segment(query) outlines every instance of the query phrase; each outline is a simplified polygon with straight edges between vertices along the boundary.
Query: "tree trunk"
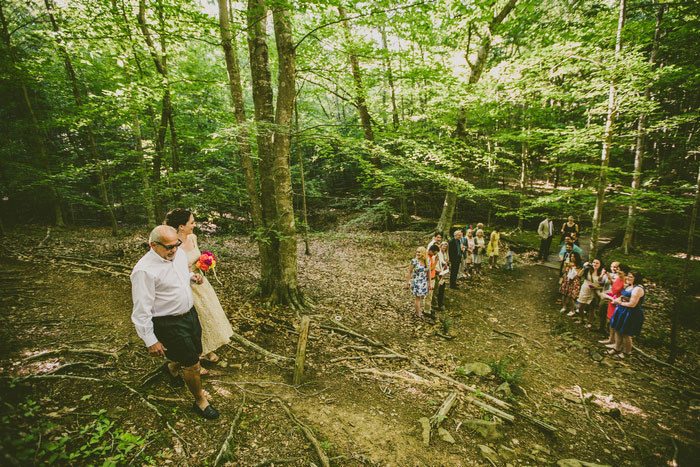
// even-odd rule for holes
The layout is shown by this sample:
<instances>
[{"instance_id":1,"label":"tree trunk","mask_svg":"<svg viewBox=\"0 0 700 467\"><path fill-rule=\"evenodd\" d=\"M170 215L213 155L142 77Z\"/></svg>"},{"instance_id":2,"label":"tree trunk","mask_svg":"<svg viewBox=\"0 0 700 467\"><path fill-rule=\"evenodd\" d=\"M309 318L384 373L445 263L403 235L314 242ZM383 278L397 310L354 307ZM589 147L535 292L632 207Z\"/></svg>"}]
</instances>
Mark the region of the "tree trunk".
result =
<instances>
[{"instance_id":1,"label":"tree trunk","mask_svg":"<svg viewBox=\"0 0 700 467\"><path fill-rule=\"evenodd\" d=\"M305 255L311 255L308 238L308 225L307 206L305 186L305 182L303 162L301 145L298 139L299 137L299 117L297 101L295 100L294 104L295 120L295 127L297 138L297 146L301 188L302 202L303 222L304 222L303 229L303 237L305 245Z\"/></svg>"},{"instance_id":2,"label":"tree trunk","mask_svg":"<svg viewBox=\"0 0 700 467\"><path fill-rule=\"evenodd\" d=\"M134 135L135 149L141 178L141 182L147 216L147 221L149 226L156 226L156 220L153 200L153 196L148 175L148 171L144 154L141 132L138 111L134 108L133 115L133 121L132 128Z\"/></svg>"},{"instance_id":3,"label":"tree trunk","mask_svg":"<svg viewBox=\"0 0 700 467\"><path fill-rule=\"evenodd\" d=\"M615 83L611 82L609 90L608 104L600 169L599 174L597 192L596 203L592 220L592 229L590 241L590 249L589 258L594 260L598 255L598 244L600 233L605 196L607 185L607 172L612 144L615 120L617 115L617 108ZM620 0L620 7L617 31L615 53L615 60L619 59L621 51L621 37L625 19L626 0Z\"/></svg>"},{"instance_id":4,"label":"tree trunk","mask_svg":"<svg viewBox=\"0 0 700 467\"><path fill-rule=\"evenodd\" d=\"M488 33L484 38L477 54L477 60L472 64L467 53L466 59L471 71L468 84L470 86L478 82L483 72L491 45L495 28L502 23L510 12L515 6L518 0L509 0L507 4L503 6L500 12L494 16L488 26ZM436 230L444 234L452 223L457 197L457 191L452 188L448 188L445 198L440 219ZM463 107L458 114L456 126L455 136L463 141L466 141L466 111Z\"/></svg>"},{"instance_id":5,"label":"tree trunk","mask_svg":"<svg viewBox=\"0 0 700 467\"><path fill-rule=\"evenodd\" d=\"M244 179L249 202L249 207L261 260L261 278L260 289L266 291L271 290L272 279L271 275L273 270L277 268L276 261L273 257L270 244L264 236L265 228L258 185L256 180L255 167L251 153L246 113L242 87L239 63L231 32L228 4L226 0L218 0L219 10L219 23L229 82L229 89L236 121L238 125L237 138L238 151L244 175Z\"/></svg>"},{"instance_id":6,"label":"tree trunk","mask_svg":"<svg viewBox=\"0 0 700 467\"><path fill-rule=\"evenodd\" d=\"M61 207L61 200L58 191L52 178L53 177L46 147L46 136L39 123L37 118L26 86L24 80L20 79L23 98L28 111L30 115L36 143L39 148L40 160L47 178L47 185L54 213L54 222L56 227L64 227L65 223ZM3 2L0 0L0 32L7 47L8 54L10 61L13 65L10 70L19 70L19 66L15 65L16 59L3 9L2 10Z\"/></svg>"},{"instance_id":7,"label":"tree trunk","mask_svg":"<svg viewBox=\"0 0 700 467\"><path fill-rule=\"evenodd\" d=\"M698 209L700 205L700 170L699 168L696 186L696 192L691 215L686 254L675 301L672 318L671 335L669 363L674 363L678 352L678 345L677 345L680 322L680 314L684 304L687 300L687 280L693 252L694 240Z\"/></svg>"},{"instance_id":8,"label":"tree trunk","mask_svg":"<svg viewBox=\"0 0 700 467\"><path fill-rule=\"evenodd\" d=\"M641 185L642 166L646 141L646 126L647 116L645 112L642 112L639 118L635 146L635 154L634 171L632 185L632 194L628 208L628 215L623 244L624 253L628 254L634 239L634 229L636 217L636 197ZM657 19L652 48L650 55L649 62L652 66L655 62L658 51L661 26L665 6L660 6L657 15ZM644 93L646 99L649 100L651 92L648 86Z\"/></svg>"},{"instance_id":9,"label":"tree trunk","mask_svg":"<svg viewBox=\"0 0 700 467\"><path fill-rule=\"evenodd\" d=\"M292 35L290 13L280 6L273 8L273 20L279 64L278 81L278 92L276 108L273 153L273 162L275 189L275 197L277 216L275 226L280 233L279 248L280 280L276 285L273 300L278 303L299 308L304 306L303 297L297 283L297 244L290 165L291 132L296 94L295 78L296 74L294 41Z\"/></svg>"},{"instance_id":10,"label":"tree trunk","mask_svg":"<svg viewBox=\"0 0 700 467\"><path fill-rule=\"evenodd\" d=\"M261 204L263 227L259 234L263 236L262 240L268 243L270 250L270 263L261 265L261 288L263 297L270 297L275 289L280 277L279 252L279 237L274 228L274 223L277 217L275 195L275 179L273 169L274 158L273 153L273 130L274 122L273 95L268 59L268 50L266 32L268 11L262 0L248 0L248 39L251 74L251 80L256 126L256 134L258 150L261 193Z\"/></svg>"}]
</instances>

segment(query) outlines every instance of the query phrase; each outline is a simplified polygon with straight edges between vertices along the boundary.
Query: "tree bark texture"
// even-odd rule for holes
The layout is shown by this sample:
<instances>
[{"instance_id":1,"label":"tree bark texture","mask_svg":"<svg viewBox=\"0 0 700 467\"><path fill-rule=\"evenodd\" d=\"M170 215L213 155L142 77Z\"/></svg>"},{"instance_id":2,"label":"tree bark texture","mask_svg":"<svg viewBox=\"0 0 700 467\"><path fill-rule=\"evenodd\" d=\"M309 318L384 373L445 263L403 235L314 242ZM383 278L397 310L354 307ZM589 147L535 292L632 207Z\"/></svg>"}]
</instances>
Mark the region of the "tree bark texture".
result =
<instances>
[{"instance_id":1,"label":"tree bark texture","mask_svg":"<svg viewBox=\"0 0 700 467\"><path fill-rule=\"evenodd\" d=\"M273 168L274 161L273 148L273 133L274 117L273 98L266 32L268 11L262 0L248 0L247 20L251 78L259 162L259 170L261 190L261 203L263 226L258 235L270 246L269 264L261 264L261 289L263 297L270 297L279 281L280 274L279 257L279 236L274 224L277 217L275 195L275 180ZM265 260L261 255L261 261Z\"/></svg>"},{"instance_id":2,"label":"tree bark texture","mask_svg":"<svg viewBox=\"0 0 700 467\"><path fill-rule=\"evenodd\" d=\"M600 233L606 189L607 189L607 173L612 145L615 120L617 115L616 90L614 81L610 83L609 91L607 113L604 133L603 146L601 157L601 163L599 173L596 201L592 221L592 229L590 241L590 249L589 258L592 260L598 256L598 245ZM616 39L615 58L617 60L621 54L622 32L625 21L626 0L620 0L620 7Z\"/></svg>"},{"instance_id":3,"label":"tree bark texture","mask_svg":"<svg viewBox=\"0 0 700 467\"><path fill-rule=\"evenodd\" d=\"M509 0L507 4L495 15L488 25L488 30L477 53L477 57L474 63L470 62L468 52L466 58L471 71L468 82L469 86L477 83L482 75L486 62L496 27L502 23L515 6L518 0ZM445 198L441 215L436 230L444 235L448 233L449 229L452 224L457 198L457 193L456 189L448 188ZM455 136L462 141L466 141L466 110L462 107L457 119L455 132Z\"/></svg>"},{"instance_id":4,"label":"tree bark texture","mask_svg":"<svg viewBox=\"0 0 700 467\"><path fill-rule=\"evenodd\" d=\"M273 256L270 242L262 233L266 231L261 204L260 192L256 178L256 169L253 159L250 145L247 119L238 58L231 31L229 12L227 0L218 0L220 32L229 82L229 87L234 113L238 127L236 140L248 198L251 218L254 230L257 234L256 238L261 260L261 290L270 291L272 269L276 268L276 260Z\"/></svg>"},{"instance_id":5,"label":"tree bark texture","mask_svg":"<svg viewBox=\"0 0 700 467\"><path fill-rule=\"evenodd\" d=\"M279 62L278 81L278 91L275 120L275 127L273 149L273 163L276 210L276 229L280 232L279 249L280 279L275 288L275 298L278 303L292 305L296 307L303 306L303 300L297 284L297 244L290 165L291 132L296 94L295 78L296 74L294 41L292 35L290 14L285 8L278 6L273 9L273 21Z\"/></svg>"},{"instance_id":6,"label":"tree bark texture","mask_svg":"<svg viewBox=\"0 0 700 467\"><path fill-rule=\"evenodd\" d=\"M625 233L623 241L623 249L625 254L629 254L629 248L633 245L636 214L636 199L637 193L641 186L642 170L644 154L646 142L646 127L647 117L646 112L642 112L639 117L635 145L635 154L634 171L632 185L632 194L628 208L628 214ZM665 6L660 6L657 15L656 25L652 47L650 55L649 62L653 67L658 51L661 28L661 24ZM651 92L648 86L644 93L646 101L650 99Z\"/></svg>"}]
</instances>

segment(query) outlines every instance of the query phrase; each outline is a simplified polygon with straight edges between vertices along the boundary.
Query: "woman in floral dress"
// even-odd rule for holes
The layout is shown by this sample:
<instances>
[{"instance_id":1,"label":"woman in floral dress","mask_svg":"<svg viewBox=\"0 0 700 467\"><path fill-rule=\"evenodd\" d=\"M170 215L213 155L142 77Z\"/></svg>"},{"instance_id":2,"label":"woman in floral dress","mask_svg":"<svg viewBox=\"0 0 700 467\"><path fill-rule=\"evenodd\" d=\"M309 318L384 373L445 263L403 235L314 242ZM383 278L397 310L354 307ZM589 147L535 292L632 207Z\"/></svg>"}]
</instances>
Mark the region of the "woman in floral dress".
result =
<instances>
[{"instance_id":1,"label":"woman in floral dress","mask_svg":"<svg viewBox=\"0 0 700 467\"><path fill-rule=\"evenodd\" d=\"M416 257L411 260L409 265L407 281L406 287L410 290L414 297L415 317L420 318L424 317L421 311L421 301L428 293L428 279L427 281L428 267L426 261L426 251L425 247L418 247L416 250Z\"/></svg>"}]
</instances>

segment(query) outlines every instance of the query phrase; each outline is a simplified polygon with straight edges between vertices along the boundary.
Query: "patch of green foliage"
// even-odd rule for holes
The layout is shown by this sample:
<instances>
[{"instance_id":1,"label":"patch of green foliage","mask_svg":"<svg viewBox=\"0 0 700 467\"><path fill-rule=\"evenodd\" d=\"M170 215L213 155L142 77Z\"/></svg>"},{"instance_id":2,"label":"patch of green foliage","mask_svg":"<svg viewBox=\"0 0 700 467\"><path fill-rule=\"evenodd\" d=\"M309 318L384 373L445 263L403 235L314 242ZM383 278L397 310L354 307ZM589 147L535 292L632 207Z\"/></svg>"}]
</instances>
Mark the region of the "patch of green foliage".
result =
<instances>
[{"instance_id":1,"label":"patch of green foliage","mask_svg":"<svg viewBox=\"0 0 700 467\"><path fill-rule=\"evenodd\" d=\"M524 365L522 364L513 370L508 368L511 363L514 363L514 359L507 357L504 359L490 359L485 362L492 370L495 375L511 385L518 385L523 382L523 378L522 374L524 370Z\"/></svg>"},{"instance_id":2,"label":"patch of green foliage","mask_svg":"<svg viewBox=\"0 0 700 467\"><path fill-rule=\"evenodd\" d=\"M40 465L58 463L66 463L74 465L90 465L115 466L137 461L137 464L153 464L153 458L142 451L148 440L153 439L153 434L150 430L143 436L116 427L114 422L107 417L104 409L91 413L94 419L74 430L69 430L42 415L42 407L30 397L0 418L0 444L8 462L14 465Z\"/></svg>"}]
</instances>

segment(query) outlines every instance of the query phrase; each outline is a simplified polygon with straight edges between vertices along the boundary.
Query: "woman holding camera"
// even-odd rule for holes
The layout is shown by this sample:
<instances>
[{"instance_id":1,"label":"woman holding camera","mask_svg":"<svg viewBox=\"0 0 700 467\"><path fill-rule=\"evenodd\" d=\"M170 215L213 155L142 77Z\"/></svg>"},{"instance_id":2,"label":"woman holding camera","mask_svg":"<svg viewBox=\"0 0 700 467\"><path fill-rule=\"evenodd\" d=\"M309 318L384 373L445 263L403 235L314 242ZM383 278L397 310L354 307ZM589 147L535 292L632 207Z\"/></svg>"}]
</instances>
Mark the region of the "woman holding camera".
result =
<instances>
[{"instance_id":1,"label":"woman holding camera","mask_svg":"<svg viewBox=\"0 0 700 467\"><path fill-rule=\"evenodd\" d=\"M579 305L579 311L582 321L586 322L585 327L589 329L596 320L595 312L598 306L599 294L604 287L607 280L606 276L606 272L599 259L595 259L591 262L586 262L581 273L583 281L578 299Z\"/></svg>"}]
</instances>

